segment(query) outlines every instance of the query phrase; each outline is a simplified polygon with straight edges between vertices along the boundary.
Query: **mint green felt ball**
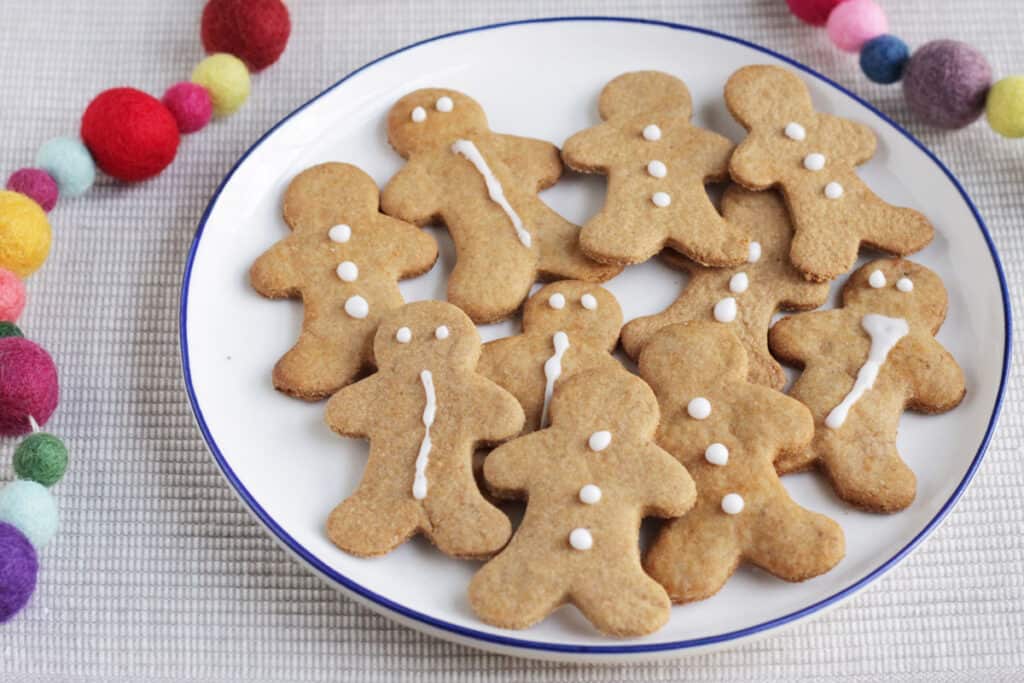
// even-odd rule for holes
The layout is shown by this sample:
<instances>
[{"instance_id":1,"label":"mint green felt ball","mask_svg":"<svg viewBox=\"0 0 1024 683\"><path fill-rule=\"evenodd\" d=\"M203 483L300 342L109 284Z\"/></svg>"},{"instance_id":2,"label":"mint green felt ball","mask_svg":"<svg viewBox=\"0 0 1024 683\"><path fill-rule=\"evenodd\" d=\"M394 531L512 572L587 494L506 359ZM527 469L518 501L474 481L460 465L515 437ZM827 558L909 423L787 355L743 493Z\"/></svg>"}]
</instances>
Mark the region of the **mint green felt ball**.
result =
<instances>
[{"instance_id":1,"label":"mint green felt ball","mask_svg":"<svg viewBox=\"0 0 1024 683\"><path fill-rule=\"evenodd\" d=\"M67 449L58 438L48 433L39 432L30 435L19 444L15 451L13 463L15 471L19 478L34 481L48 487L53 485L61 479L66 470L68 459Z\"/></svg>"},{"instance_id":2,"label":"mint green felt ball","mask_svg":"<svg viewBox=\"0 0 1024 683\"><path fill-rule=\"evenodd\" d=\"M59 192L62 197L73 197L81 195L89 189L95 181L96 171L95 164L89 151L80 140L65 137L52 139L43 144L37 154L35 165L48 173L58 184Z\"/></svg>"},{"instance_id":3,"label":"mint green felt ball","mask_svg":"<svg viewBox=\"0 0 1024 683\"><path fill-rule=\"evenodd\" d=\"M36 549L41 549L52 539L58 528L58 512L55 500L44 486L34 481L18 480L9 483L0 490L0 522L6 522L14 526L26 536Z\"/></svg>"}]
</instances>

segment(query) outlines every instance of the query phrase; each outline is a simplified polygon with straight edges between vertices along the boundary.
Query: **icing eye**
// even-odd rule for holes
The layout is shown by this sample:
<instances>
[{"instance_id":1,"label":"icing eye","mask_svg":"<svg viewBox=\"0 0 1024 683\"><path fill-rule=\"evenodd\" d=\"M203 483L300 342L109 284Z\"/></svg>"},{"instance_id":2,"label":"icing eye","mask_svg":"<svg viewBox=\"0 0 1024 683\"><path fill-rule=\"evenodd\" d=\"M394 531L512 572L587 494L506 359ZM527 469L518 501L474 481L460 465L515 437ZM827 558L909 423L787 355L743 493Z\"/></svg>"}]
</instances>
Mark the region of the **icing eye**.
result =
<instances>
[{"instance_id":1,"label":"icing eye","mask_svg":"<svg viewBox=\"0 0 1024 683\"><path fill-rule=\"evenodd\" d=\"M560 293L555 293L549 298L548 303L551 308L556 310L560 310L564 308L566 301L564 295Z\"/></svg>"},{"instance_id":2,"label":"icing eye","mask_svg":"<svg viewBox=\"0 0 1024 683\"><path fill-rule=\"evenodd\" d=\"M436 339L441 340L447 339L450 333L448 326L440 325L435 330L435 335Z\"/></svg>"},{"instance_id":3,"label":"icing eye","mask_svg":"<svg viewBox=\"0 0 1024 683\"><path fill-rule=\"evenodd\" d=\"M402 327L397 330L396 335L396 341L403 344L406 344L410 342L412 338L412 334L411 330L407 327Z\"/></svg>"},{"instance_id":4,"label":"icing eye","mask_svg":"<svg viewBox=\"0 0 1024 683\"><path fill-rule=\"evenodd\" d=\"M427 114L424 108L419 105L412 110L411 115L411 120L416 123L419 123L425 121L427 117Z\"/></svg>"},{"instance_id":5,"label":"icing eye","mask_svg":"<svg viewBox=\"0 0 1024 683\"><path fill-rule=\"evenodd\" d=\"M900 291L906 293L913 291L914 287L913 281L906 277L901 277L896 283L896 288Z\"/></svg>"},{"instance_id":6,"label":"icing eye","mask_svg":"<svg viewBox=\"0 0 1024 683\"><path fill-rule=\"evenodd\" d=\"M328 235L330 240L337 243L345 243L350 240L352 233L351 227L346 224L339 224L332 227L329 231Z\"/></svg>"},{"instance_id":7,"label":"icing eye","mask_svg":"<svg viewBox=\"0 0 1024 683\"><path fill-rule=\"evenodd\" d=\"M435 106L436 110L440 112L446 113L452 111L454 106L453 101L450 97L446 96L442 96L436 101Z\"/></svg>"},{"instance_id":8,"label":"icing eye","mask_svg":"<svg viewBox=\"0 0 1024 683\"><path fill-rule=\"evenodd\" d=\"M587 293L582 296L580 301L582 306L586 309L592 311L598 309L598 303L596 298L591 294Z\"/></svg>"},{"instance_id":9,"label":"icing eye","mask_svg":"<svg viewBox=\"0 0 1024 683\"><path fill-rule=\"evenodd\" d=\"M885 287L887 281L883 271L875 269L870 275L868 279L869 284L872 288L879 289Z\"/></svg>"}]
</instances>

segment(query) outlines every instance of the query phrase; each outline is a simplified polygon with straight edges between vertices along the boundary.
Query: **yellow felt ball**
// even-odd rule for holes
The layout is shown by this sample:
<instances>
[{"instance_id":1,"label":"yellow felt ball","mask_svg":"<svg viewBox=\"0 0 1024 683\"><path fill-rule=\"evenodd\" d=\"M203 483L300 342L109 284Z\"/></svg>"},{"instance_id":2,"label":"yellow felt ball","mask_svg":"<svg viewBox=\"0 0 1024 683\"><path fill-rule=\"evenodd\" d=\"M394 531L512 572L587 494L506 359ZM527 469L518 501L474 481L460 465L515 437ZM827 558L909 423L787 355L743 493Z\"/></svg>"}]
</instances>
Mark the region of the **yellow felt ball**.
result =
<instances>
[{"instance_id":1,"label":"yellow felt ball","mask_svg":"<svg viewBox=\"0 0 1024 683\"><path fill-rule=\"evenodd\" d=\"M235 112L244 104L250 93L250 79L248 70L242 61L230 54L219 53L207 57L196 66L191 75L191 81L205 88L209 94L213 104L214 112L217 116L227 116Z\"/></svg>"},{"instance_id":2,"label":"yellow felt ball","mask_svg":"<svg viewBox=\"0 0 1024 683\"><path fill-rule=\"evenodd\" d=\"M49 252L51 241L51 229L45 212L36 202L22 194L10 191L0 191L0 268L4 268L21 277L26 277L39 268L45 260Z\"/></svg>"},{"instance_id":3,"label":"yellow felt ball","mask_svg":"<svg viewBox=\"0 0 1024 683\"><path fill-rule=\"evenodd\" d=\"M1013 138L1024 137L1024 75L1005 77L990 87L986 102L986 116L991 128L1003 136Z\"/></svg>"}]
</instances>

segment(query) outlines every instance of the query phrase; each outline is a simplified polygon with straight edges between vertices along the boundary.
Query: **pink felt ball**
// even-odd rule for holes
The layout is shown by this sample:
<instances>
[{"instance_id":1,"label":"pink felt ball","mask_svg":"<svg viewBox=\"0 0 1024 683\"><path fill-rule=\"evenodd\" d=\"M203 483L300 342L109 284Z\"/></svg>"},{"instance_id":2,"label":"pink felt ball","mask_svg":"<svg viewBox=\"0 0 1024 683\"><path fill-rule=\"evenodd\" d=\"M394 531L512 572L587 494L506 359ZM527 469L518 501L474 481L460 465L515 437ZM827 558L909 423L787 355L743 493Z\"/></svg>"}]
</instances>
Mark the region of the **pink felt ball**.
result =
<instances>
[{"instance_id":1,"label":"pink felt ball","mask_svg":"<svg viewBox=\"0 0 1024 683\"><path fill-rule=\"evenodd\" d=\"M20 278L9 270L0 267L0 321L16 322L23 310L26 302L26 292L24 284Z\"/></svg>"},{"instance_id":2,"label":"pink felt ball","mask_svg":"<svg viewBox=\"0 0 1024 683\"><path fill-rule=\"evenodd\" d=\"M186 134L198 131L207 125L213 115L213 105L209 94L206 89L199 85L189 82L179 82L168 89L161 100L173 116L181 133Z\"/></svg>"},{"instance_id":3,"label":"pink felt ball","mask_svg":"<svg viewBox=\"0 0 1024 683\"><path fill-rule=\"evenodd\" d=\"M832 9L845 0L786 0L791 13L804 22L811 25L818 26L824 26Z\"/></svg>"},{"instance_id":4,"label":"pink felt ball","mask_svg":"<svg viewBox=\"0 0 1024 683\"><path fill-rule=\"evenodd\" d=\"M7 181L6 189L23 194L34 200L47 212L51 211L57 203L59 192L56 181L44 170L32 168L23 168L14 172Z\"/></svg>"},{"instance_id":5,"label":"pink felt ball","mask_svg":"<svg viewBox=\"0 0 1024 683\"><path fill-rule=\"evenodd\" d=\"M23 337L0 337L0 435L13 436L24 434L32 431L30 416L40 425L44 425L56 408L59 397L59 390L56 366L48 353L36 344Z\"/></svg>"},{"instance_id":6,"label":"pink felt ball","mask_svg":"<svg viewBox=\"0 0 1024 683\"><path fill-rule=\"evenodd\" d=\"M883 10L872 0L847 0L834 8L827 18L826 28L829 38L839 49L849 52L858 52L866 42L888 31L888 22Z\"/></svg>"}]
</instances>

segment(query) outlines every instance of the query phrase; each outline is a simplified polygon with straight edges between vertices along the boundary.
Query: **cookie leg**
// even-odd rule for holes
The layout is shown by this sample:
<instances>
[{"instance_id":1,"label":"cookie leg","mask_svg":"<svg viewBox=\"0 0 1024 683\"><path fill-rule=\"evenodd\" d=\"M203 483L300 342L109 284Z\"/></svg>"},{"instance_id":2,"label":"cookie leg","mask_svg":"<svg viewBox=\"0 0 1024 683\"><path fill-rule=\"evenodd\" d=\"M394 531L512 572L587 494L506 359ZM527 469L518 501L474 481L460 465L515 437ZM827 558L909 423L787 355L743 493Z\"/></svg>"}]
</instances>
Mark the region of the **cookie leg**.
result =
<instances>
[{"instance_id":1,"label":"cookie leg","mask_svg":"<svg viewBox=\"0 0 1024 683\"><path fill-rule=\"evenodd\" d=\"M673 602L681 603L705 599L718 592L739 565L741 550L732 520L713 504L704 503L683 517L668 523L661 531L644 558L644 569L666 589Z\"/></svg>"},{"instance_id":2,"label":"cookie leg","mask_svg":"<svg viewBox=\"0 0 1024 683\"><path fill-rule=\"evenodd\" d=\"M686 214L673 224L667 237L667 246L706 266L717 267L737 265L746 261L749 251L749 239L746 231L737 225L725 220L718 213L708 197L704 194L704 199L687 208Z\"/></svg>"},{"instance_id":3,"label":"cookie leg","mask_svg":"<svg viewBox=\"0 0 1024 683\"><path fill-rule=\"evenodd\" d=\"M637 360L647 342L660 330L670 325L686 321L685 312L677 310L677 306L672 306L658 314L639 317L632 320L623 327L621 334L622 347L631 359Z\"/></svg>"},{"instance_id":4,"label":"cookie leg","mask_svg":"<svg viewBox=\"0 0 1024 683\"><path fill-rule=\"evenodd\" d=\"M580 247L580 228L568 221L538 200L541 206L534 214L534 218L540 253L539 274L542 279L576 279L591 282L603 282L619 274L623 268L619 266L597 262L586 256Z\"/></svg>"},{"instance_id":5,"label":"cookie leg","mask_svg":"<svg viewBox=\"0 0 1024 683\"><path fill-rule=\"evenodd\" d=\"M636 218L632 221L623 213L602 210L588 221L580 231L579 242L583 252L593 259L605 263L624 265L636 264L645 261L660 251L666 238L666 232L658 226L645 222L637 223Z\"/></svg>"},{"instance_id":6,"label":"cookie leg","mask_svg":"<svg viewBox=\"0 0 1024 683\"><path fill-rule=\"evenodd\" d=\"M835 278L851 269L856 260L860 244L860 232L844 227L828 226L829 230L815 229L808 229L801 226L797 216L795 216L796 230L791 244L790 257L792 264L809 280L817 282L827 281Z\"/></svg>"},{"instance_id":7,"label":"cookie leg","mask_svg":"<svg viewBox=\"0 0 1024 683\"><path fill-rule=\"evenodd\" d=\"M599 581L597 576L583 578L580 585L573 588L570 599L600 632L619 637L637 637L652 633L665 624L670 616L671 600L663 587L637 567L618 571L601 571Z\"/></svg>"},{"instance_id":8,"label":"cookie leg","mask_svg":"<svg viewBox=\"0 0 1024 683\"><path fill-rule=\"evenodd\" d=\"M909 208L892 206L876 197L864 208L863 215L864 242L869 245L885 252L902 256L918 251L930 243L934 236L934 228L925 216L919 212Z\"/></svg>"},{"instance_id":9,"label":"cookie leg","mask_svg":"<svg viewBox=\"0 0 1024 683\"><path fill-rule=\"evenodd\" d=\"M439 480L424 502L429 527L426 532L438 549L450 556L464 558L486 558L499 551L508 541L511 534L511 525L507 516L483 497L470 473L466 477L457 481Z\"/></svg>"},{"instance_id":10,"label":"cookie leg","mask_svg":"<svg viewBox=\"0 0 1024 683\"><path fill-rule=\"evenodd\" d=\"M480 236L456 238L457 261L449 279L447 294L449 301L463 310L477 324L495 322L513 314L527 296L536 278L537 261L534 252L525 248L517 241L508 249L497 250Z\"/></svg>"},{"instance_id":11,"label":"cookie leg","mask_svg":"<svg viewBox=\"0 0 1024 683\"><path fill-rule=\"evenodd\" d=\"M836 444L823 450L819 463L828 476L837 494L851 504L874 512L894 512L907 508L916 496L916 477L899 456L895 444L882 442L876 436L855 447Z\"/></svg>"},{"instance_id":12,"label":"cookie leg","mask_svg":"<svg viewBox=\"0 0 1024 683\"><path fill-rule=\"evenodd\" d=\"M757 512L744 549L744 556L752 563L779 578L789 581L802 581L826 572L836 565L845 555L844 533L835 521L823 515L806 510L790 500L781 483L776 483L778 491Z\"/></svg>"},{"instance_id":13,"label":"cookie leg","mask_svg":"<svg viewBox=\"0 0 1024 683\"><path fill-rule=\"evenodd\" d=\"M376 329L376 320L353 320L344 316L342 308L307 303L303 328L295 345L275 365L273 379L275 388L289 395L308 400L319 400L327 397L350 383L370 364L372 337Z\"/></svg>"},{"instance_id":14,"label":"cookie leg","mask_svg":"<svg viewBox=\"0 0 1024 683\"><path fill-rule=\"evenodd\" d=\"M543 557L528 557L523 548L517 548L514 541L512 546L490 561L473 577L469 587L469 596L471 605L476 614L487 623L504 628L519 629L526 628L540 621L566 601L567 593L562 577L550 567Z\"/></svg>"},{"instance_id":15,"label":"cookie leg","mask_svg":"<svg viewBox=\"0 0 1024 683\"><path fill-rule=\"evenodd\" d=\"M340 504L330 513L327 524L327 535L333 543L346 552L363 557L371 557L386 554L413 536L421 525L422 515L420 507L411 497L403 499L377 494L366 494L358 491Z\"/></svg>"}]
</instances>

